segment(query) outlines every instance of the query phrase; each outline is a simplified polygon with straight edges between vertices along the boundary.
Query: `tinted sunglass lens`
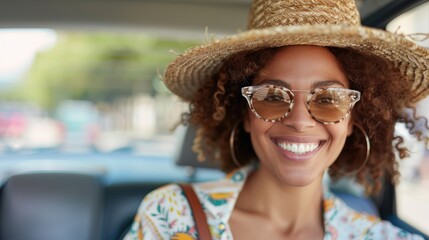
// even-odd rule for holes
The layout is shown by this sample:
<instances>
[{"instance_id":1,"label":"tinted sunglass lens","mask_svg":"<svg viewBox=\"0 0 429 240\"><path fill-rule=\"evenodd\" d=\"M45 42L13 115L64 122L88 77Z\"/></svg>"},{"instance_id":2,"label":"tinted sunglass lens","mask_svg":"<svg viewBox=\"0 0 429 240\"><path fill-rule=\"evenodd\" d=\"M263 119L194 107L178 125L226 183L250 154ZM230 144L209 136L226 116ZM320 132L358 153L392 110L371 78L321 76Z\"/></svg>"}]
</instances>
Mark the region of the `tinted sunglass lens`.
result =
<instances>
[{"instance_id":1,"label":"tinted sunglass lens","mask_svg":"<svg viewBox=\"0 0 429 240\"><path fill-rule=\"evenodd\" d=\"M269 120L276 120L284 116L288 111L289 113L291 103L291 99L288 93L284 91L277 88L261 88L254 93L252 97L252 103L255 110L262 118Z\"/></svg>"},{"instance_id":2,"label":"tinted sunglass lens","mask_svg":"<svg viewBox=\"0 0 429 240\"><path fill-rule=\"evenodd\" d=\"M309 109L314 118L320 121L324 122L333 123L341 120L345 116L347 115L350 109L351 99L347 92L336 89L318 89L312 93L311 98L309 102Z\"/></svg>"}]
</instances>

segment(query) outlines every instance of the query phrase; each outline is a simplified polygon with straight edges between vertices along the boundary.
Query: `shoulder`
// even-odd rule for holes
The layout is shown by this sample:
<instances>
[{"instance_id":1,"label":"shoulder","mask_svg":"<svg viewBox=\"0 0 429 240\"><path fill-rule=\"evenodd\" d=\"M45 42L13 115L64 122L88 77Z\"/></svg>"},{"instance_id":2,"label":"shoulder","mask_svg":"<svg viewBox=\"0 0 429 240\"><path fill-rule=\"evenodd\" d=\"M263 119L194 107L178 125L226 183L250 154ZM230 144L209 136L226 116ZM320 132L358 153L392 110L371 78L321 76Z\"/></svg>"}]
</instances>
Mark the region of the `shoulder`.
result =
<instances>
[{"instance_id":1,"label":"shoulder","mask_svg":"<svg viewBox=\"0 0 429 240\"><path fill-rule=\"evenodd\" d=\"M381 239L404 239L423 240L425 239L421 236L414 234L412 234L391 224L390 222L386 221L379 221L371 226L368 230L366 234L367 236L371 236L378 237Z\"/></svg>"},{"instance_id":2,"label":"shoulder","mask_svg":"<svg viewBox=\"0 0 429 240\"><path fill-rule=\"evenodd\" d=\"M190 215L189 205L185 196L180 186L176 184L169 184L156 189L146 195L142 202L138 211L138 214L143 215L143 214L154 219L159 219L167 221L177 218Z\"/></svg>"},{"instance_id":3,"label":"shoulder","mask_svg":"<svg viewBox=\"0 0 429 240\"><path fill-rule=\"evenodd\" d=\"M179 185L175 184L169 184L156 189L146 195L141 204L132 226L128 234L126 239L197 239L197 234L191 210L188 201ZM217 181L192 184L206 214L209 225L213 236L217 236L226 230L215 226L223 226L228 218L247 175L250 168L244 168L236 171L229 174L223 179Z\"/></svg>"},{"instance_id":4,"label":"shoulder","mask_svg":"<svg viewBox=\"0 0 429 240\"><path fill-rule=\"evenodd\" d=\"M334 196L329 199L325 200L325 212L327 209L329 219L324 221L328 223L326 227L327 234L331 236L334 239L341 239L345 238L350 239L360 238L369 239L424 239L419 236L411 234L403 230L392 225L390 222L381 220L378 216L371 215L366 213L357 212L349 207L340 199Z\"/></svg>"},{"instance_id":5,"label":"shoulder","mask_svg":"<svg viewBox=\"0 0 429 240\"><path fill-rule=\"evenodd\" d=\"M154 190L147 195L143 200L140 206L129 233L130 236L135 236L141 234L146 239L169 239L176 236L186 236L191 239L195 239L195 230L192 215L187 201L183 194L182 189L176 184L169 184ZM130 237L129 239L134 239Z\"/></svg>"},{"instance_id":6,"label":"shoulder","mask_svg":"<svg viewBox=\"0 0 429 240\"><path fill-rule=\"evenodd\" d=\"M146 209L151 207L153 205L162 205L174 202L172 200L184 199L183 195L182 190L177 184L169 184L164 186L163 186L156 189L147 194L143 200L142 205L142 206L146 207Z\"/></svg>"}]
</instances>

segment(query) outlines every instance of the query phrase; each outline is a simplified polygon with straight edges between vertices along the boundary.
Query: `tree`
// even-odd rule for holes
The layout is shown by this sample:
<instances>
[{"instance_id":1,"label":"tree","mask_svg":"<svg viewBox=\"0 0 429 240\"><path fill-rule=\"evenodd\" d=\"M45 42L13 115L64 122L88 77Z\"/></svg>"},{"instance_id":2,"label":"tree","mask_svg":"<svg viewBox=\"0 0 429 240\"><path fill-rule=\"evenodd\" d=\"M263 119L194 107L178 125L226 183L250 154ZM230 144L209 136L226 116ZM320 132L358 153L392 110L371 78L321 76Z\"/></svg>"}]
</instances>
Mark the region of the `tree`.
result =
<instances>
[{"instance_id":1,"label":"tree","mask_svg":"<svg viewBox=\"0 0 429 240\"><path fill-rule=\"evenodd\" d=\"M23 96L28 100L38 102L43 108L54 109L57 103L65 99L72 99L89 100L95 102L112 102L117 99L131 96L142 93L154 94L156 90L154 83L158 77L158 71L162 72L166 65L174 57L169 52L170 48L180 52L185 49L195 45L195 42L187 41L180 42L172 40L153 38L142 34L104 33L58 33L58 43L52 48L38 54L31 69L16 94Z\"/></svg>"}]
</instances>

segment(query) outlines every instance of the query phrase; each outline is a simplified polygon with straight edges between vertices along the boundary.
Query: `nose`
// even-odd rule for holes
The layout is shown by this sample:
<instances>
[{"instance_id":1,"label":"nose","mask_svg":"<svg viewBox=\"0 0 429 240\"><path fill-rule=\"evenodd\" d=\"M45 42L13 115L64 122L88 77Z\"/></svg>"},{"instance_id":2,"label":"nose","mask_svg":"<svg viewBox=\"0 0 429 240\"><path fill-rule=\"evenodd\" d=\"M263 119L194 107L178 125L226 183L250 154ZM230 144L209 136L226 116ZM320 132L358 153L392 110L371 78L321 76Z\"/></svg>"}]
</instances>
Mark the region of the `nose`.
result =
<instances>
[{"instance_id":1,"label":"nose","mask_svg":"<svg viewBox=\"0 0 429 240\"><path fill-rule=\"evenodd\" d=\"M307 109L303 94L298 94L296 95L295 96L295 101L292 109L287 116L282 121L283 125L291 127L295 129L299 132L305 131L307 129L316 126L316 122L311 116ZM298 97L297 96L297 95L302 95Z\"/></svg>"}]
</instances>

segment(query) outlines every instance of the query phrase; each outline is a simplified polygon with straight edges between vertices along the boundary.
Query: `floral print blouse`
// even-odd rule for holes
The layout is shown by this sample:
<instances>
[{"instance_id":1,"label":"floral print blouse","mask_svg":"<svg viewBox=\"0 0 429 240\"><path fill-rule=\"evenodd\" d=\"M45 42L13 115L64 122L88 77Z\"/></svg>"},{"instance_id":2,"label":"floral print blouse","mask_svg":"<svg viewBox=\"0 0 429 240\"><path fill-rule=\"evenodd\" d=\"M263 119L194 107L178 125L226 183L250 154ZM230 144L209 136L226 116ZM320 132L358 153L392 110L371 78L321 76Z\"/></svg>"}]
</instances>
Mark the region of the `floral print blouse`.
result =
<instances>
[{"instance_id":1,"label":"floral print blouse","mask_svg":"<svg viewBox=\"0 0 429 240\"><path fill-rule=\"evenodd\" d=\"M148 194L143 201L132 225L124 240L138 240L142 239L153 240L163 239L179 240L198 239L198 235L189 205L180 187L174 183L160 188ZM324 240L347 239L363 239L367 240L386 239L423 239L422 237L408 233L379 218L354 211L327 189L324 189L324 227L325 231ZM206 214L213 240L232 240L233 236L228 224L233 208L247 176L254 168L247 166L228 174L225 179L215 182L192 184Z\"/></svg>"}]
</instances>

